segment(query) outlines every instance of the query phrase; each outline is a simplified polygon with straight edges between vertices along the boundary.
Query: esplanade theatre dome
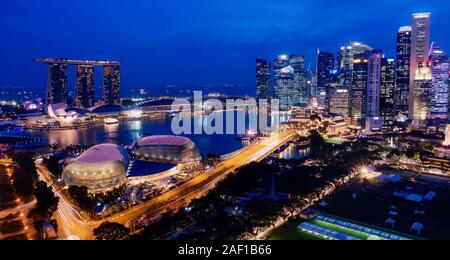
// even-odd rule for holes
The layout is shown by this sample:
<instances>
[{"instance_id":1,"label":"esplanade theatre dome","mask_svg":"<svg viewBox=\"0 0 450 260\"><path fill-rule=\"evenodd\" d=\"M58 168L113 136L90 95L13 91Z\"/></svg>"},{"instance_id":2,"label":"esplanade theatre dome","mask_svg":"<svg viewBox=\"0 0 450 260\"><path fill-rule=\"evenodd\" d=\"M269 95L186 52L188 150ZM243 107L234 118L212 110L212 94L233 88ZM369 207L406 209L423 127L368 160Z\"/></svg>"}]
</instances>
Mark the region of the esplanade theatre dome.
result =
<instances>
[{"instance_id":1,"label":"esplanade theatre dome","mask_svg":"<svg viewBox=\"0 0 450 260\"><path fill-rule=\"evenodd\" d=\"M135 144L132 153L136 160L150 161L172 163L176 164L187 163L195 163L201 161L201 156L196 144L186 137L176 136L163 135L159 136L151 136L143 138Z\"/></svg>"},{"instance_id":2,"label":"esplanade theatre dome","mask_svg":"<svg viewBox=\"0 0 450 260\"><path fill-rule=\"evenodd\" d=\"M63 172L63 178L66 185L71 186L84 186L91 190L101 190L110 189L123 183L126 178L126 173L130 159L128 152L123 147L112 144L99 144L89 149L66 166Z\"/></svg>"}]
</instances>

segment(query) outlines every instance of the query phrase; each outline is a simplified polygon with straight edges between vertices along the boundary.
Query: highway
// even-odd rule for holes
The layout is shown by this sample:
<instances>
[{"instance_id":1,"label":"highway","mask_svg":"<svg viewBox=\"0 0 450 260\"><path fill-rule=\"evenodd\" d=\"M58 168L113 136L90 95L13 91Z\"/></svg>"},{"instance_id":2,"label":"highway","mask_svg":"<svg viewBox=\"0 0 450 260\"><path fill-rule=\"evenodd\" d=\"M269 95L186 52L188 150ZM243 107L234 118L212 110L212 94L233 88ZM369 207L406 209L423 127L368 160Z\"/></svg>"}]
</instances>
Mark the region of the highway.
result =
<instances>
[{"instance_id":1,"label":"highway","mask_svg":"<svg viewBox=\"0 0 450 260\"><path fill-rule=\"evenodd\" d=\"M60 239L67 239L71 237L75 237L84 240L89 240L93 239L93 229L105 221L116 222L126 225L132 220L146 214L149 219L155 219L169 209L178 209L193 200L201 197L207 194L215 185L229 174L242 167L252 162L257 162L262 160L286 143L295 135L295 131L289 130L261 140L243 150L239 153L224 161L215 167L201 174L182 185L162 195L142 204L133 207L105 220L86 222L64 197L60 192L54 189L55 194L60 198L58 210L55 214L60 230ZM48 184L54 186L50 176L51 173L43 165L36 164L40 175Z\"/></svg>"},{"instance_id":2,"label":"highway","mask_svg":"<svg viewBox=\"0 0 450 260\"><path fill-rule=\"evenodd\" d=\"M49 185L53 187L54 194L59 198L59 203L58 208L54 215L54 217L57 221L59 229L59 238L64 240L69 239L91 240L95 239L92 233L92 228L83 218L78 212L65 198L60 192L59 190L55 189L52 181L51 174L45 166L38 164L36 164L37 169L41 179L45 181Z\"/></svg>"}]
</instances>

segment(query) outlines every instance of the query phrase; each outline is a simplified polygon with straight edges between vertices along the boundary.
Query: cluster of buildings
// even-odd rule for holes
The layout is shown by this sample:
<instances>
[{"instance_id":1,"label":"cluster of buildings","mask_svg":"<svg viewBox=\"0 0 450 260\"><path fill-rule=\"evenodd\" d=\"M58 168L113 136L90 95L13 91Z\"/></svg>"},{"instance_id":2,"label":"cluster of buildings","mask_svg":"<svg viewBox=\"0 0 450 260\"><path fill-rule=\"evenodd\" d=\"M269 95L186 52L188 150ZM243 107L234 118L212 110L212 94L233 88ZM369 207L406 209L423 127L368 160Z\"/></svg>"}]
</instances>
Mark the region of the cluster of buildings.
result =
<instances>
[{"instance_id":1,"label":"cluster of buildings","mask_svg":"<svg viewBox=\"0 0 450 260\"><path fill-rule=\"evenodd\" d=\"M294 107L314 104L327 113L341 115L355 128L370 131L393 131L397 122L404 122L410 120L414 129L420 129L438 131L443 131L447 125L449 110L449 81L450 61L446 53L434 42L430 42L430 25L431 13L413 13L412 26L404 26L399 29L397 36L397 58L389 58L381 51L361 42L352 41L346 46L342 46L337 54L318 50L316 74L312 72L311 68L305 70L304 57L297 55L281 55L273 61L273 65L262 58L256 58L256 90L258 99L267 99L274 98L279 99L282 108L287 109Z\"/></svg>"},{"instance_id":2,"label":"cluster of buildings","mask_svg":"<svg viewBox=\"0 0 450 260\"><path fill-rule=\"evenodd\" d=\"M115 61L98 60L94 61L84 60L79 60L56 58L47 58L43 59L37 59L33 61L39 63L44 63L48 65L48 79L47 92L45 102L46 106L61 103L68 104L68 66L72 65L76 67L76 79L75 106L82 108L91 108L96 104L94 82L94 68L101 65L103 72L103 93L101 101L103 105L114 105L120 103L120 63Z\"/></svg>"},{"instance_id":3,"label":"cluster of buildings","mask_svg":"<svg viewBox=\"0 0 450 260\"><path fill-rule=\"evenodd\" d=\"M93 193L103 192L127 183L140 183L156 181L163 179L170 179L170 177L185 169L199 165L202 159L199 151L196 145L188 138L177 136L149 136L142 139L129 149L115 144L101 144L92 147L76 158L68 161L63 173L63 177L65 185L70 186L83 186L88 188Z\"/></svg>"}]
</instances>

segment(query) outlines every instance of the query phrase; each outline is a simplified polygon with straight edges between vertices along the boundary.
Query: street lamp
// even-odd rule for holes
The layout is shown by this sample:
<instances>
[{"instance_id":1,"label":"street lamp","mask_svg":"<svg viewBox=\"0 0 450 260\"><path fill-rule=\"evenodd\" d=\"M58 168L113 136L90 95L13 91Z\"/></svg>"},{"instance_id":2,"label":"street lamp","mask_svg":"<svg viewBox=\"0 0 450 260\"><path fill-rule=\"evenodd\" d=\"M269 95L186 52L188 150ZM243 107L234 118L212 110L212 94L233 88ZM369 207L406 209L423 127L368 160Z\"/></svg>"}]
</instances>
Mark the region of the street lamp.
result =
<instances>
[{"instance_id":1,"label":"street lamp","mask_svg":"<svg viewBox=\"0 0 450 260\"><path fill-rule=\"evenodd\" d=\"M367 167L363 166L362 168L361 166L360 172L363 174L368 174L369 173L369 169Z\"/></svg>"}]
</instances>

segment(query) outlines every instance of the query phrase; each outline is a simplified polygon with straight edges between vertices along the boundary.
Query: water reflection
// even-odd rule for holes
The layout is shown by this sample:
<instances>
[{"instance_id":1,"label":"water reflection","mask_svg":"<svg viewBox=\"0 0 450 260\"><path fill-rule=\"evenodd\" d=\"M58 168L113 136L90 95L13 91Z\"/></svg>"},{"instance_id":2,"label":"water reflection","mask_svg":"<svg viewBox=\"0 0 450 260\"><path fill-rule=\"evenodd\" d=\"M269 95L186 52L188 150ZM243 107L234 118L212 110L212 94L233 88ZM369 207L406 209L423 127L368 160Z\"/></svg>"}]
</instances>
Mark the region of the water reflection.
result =
<instances>
[{"instance_id":1,"label":"water reflection","mask_svg":"<svg viewBox=\"0 0 450 260\"><path fill-rule=\"evenodd\" d=\"M306 146L300 147L298 147L294 144L290 144L284 151L280 153L279 158L282 159L290 160L292 159L297 160L301 159L306 158L310 155L311 152L310 147L304 147Z\"/></svg>"}]
</instances>

